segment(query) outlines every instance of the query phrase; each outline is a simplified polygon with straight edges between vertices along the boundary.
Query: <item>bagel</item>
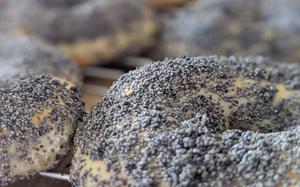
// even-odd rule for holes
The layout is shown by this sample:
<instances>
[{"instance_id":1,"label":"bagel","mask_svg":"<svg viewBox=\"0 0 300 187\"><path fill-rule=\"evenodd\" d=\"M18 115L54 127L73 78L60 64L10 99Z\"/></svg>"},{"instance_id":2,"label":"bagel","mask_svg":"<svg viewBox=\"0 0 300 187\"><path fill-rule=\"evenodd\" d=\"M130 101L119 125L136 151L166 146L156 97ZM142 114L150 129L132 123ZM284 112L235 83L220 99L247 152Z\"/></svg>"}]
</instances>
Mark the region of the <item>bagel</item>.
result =
<instances>
[{"instance_id":1,"label":"bagel","mask_svg":"<svg viewBox=\"0 0 300 187\"><path fill-rule=\"evenodd\" d=\"M146 7L142 1L136 0L78 0L74 1L68 0L56 1L50 0L25 0L21 2L17 0L5 0L2 16L4 23L0 25L0 29L4 32L15 33L38 36L57 46L68 55L81 65L92 64L98 62L105 62L110 61L124 55L133 55L138 53L145 48L150 47L154 44L157 25L152 10Z\"/></svg>"},{"instance_id":2,"label":"bagel","mask_svg":"<svg viewBox=\"0 0 300 187\"><path fill-rule=\"evenodd\" d=\"M60 79L80 86L82 80L79 70L78 66L61 52L54 47L36 38L23 36L16 37L5 35L0 35L0 83L5 84L10 84L10 81L19 79L18 78L36 74L48 74L56 77Z\"/></svg>"},{"instance_id":3,"label":"bagel","mask_svg":"<svg viewBox=\"0 0 300 187\"><path fill-rule=\"evenodd\" d=\"M98 103L79 126L75 136L75 151L70 174L71 182L74 187L127 186L230 186L261 186L300 185L300 150L299 146L300 136L299 116L300 112L300 66L296 64L280 64L259 57L231 58L213 56L209 57L185 57L165 60L141 67L122 76L111 88L102 101Z\"/></svg>"},{"instance_id":4,"label":"bagel","mask_svg":"<svg viewBox=\"0 0 300 187\"><path fill-rule=\"evenodd\" d=\"M0 88L0 168L0 185L4 185L10 183L29 177L41 171L47 170L51 168L66 155L71 146L71 139L73 136L74 130L81 119L83 108L83 104L80 98L78 89L70 84L48 75L37 75L35 76L27 76L11 82L8 87Z\"/></svg>"},{"instance_id":5,"label":"bagel","mask_svg":"<svg viewBox=\"0 0 300 187\"><path fill-rule=\"evenodd\" d=\"M298 22L300 15L298 14L300 6L299 1L295 0L282 1L278 0L255 0L251 1L243 0L200 0L190 4L182 9L178 10L172 18L166 20L161 42L158 48L157 57L174 57L182 55L189 55L194 56L215 54L228 56L233 55L237 56L260 55L269 57L273 60L295 62L300 59L300 34L299 30L300 26Z\"/></svg>"}]
</instances>

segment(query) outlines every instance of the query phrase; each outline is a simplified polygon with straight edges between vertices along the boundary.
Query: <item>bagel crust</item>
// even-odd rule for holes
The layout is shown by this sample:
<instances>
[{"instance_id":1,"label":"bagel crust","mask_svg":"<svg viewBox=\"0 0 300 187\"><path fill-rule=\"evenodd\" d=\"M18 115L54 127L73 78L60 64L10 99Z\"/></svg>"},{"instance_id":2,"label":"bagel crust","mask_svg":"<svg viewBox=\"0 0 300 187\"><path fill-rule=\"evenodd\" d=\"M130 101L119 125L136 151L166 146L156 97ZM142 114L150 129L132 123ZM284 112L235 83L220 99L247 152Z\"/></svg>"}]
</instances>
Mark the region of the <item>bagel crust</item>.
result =
<instances>
[{"instance_id":1,"label":"bagel crust","mask_svg":"<svg viewBox=\"0 0 300 187\"><path fill-rule=\"evenodd\" d=\"M299 117L300 113L300 66L296 64L279 64L259 57L231 58L212 56L210 57L185 57L162 61L147 65L122 76L112 87L103 100L97 104L79 127L75 136L75 156L72 162L71 175L71 182L76 187L121 186L241 186L265 186L300 185L300 149L299 145L300 137Z\"/></svg>"},{"instance_id":2,"label":"bagel crust","mask_svg":"<svg viewBox=\"0 0 300 187\"><path fill-rule=\"evenodd\" d=\"M69 151L74 130L81 119L83 108L83 104L79 96L79 90L67 83L51 77L47 75L41 75L39 76L30 76L11 83L8 87L0 89L0 186L9 183L34 175L38 172L47 170L53 167Z\"/></svg>"}]
</instances>

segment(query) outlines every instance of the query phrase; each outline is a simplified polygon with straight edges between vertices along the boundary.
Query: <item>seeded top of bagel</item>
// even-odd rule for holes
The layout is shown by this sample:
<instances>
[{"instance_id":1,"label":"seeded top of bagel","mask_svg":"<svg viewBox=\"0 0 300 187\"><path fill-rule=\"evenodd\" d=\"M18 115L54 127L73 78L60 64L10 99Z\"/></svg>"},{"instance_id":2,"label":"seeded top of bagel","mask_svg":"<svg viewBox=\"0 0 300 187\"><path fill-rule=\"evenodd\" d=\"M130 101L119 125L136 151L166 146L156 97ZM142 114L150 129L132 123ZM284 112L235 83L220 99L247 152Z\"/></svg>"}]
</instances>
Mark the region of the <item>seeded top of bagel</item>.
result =
<instances>
[{"instance_id":1,"label":"seeded top of bagel","mask_svg":"<svg viewBox=\"0 0 300 187\"><path fill-rule=\"evenodd\" d=\"M278 64L259 57L248 57L239 59L220 57L182 57L184 58L169 59L144 66L121 77L113 86L101 102L97 104L78 129L75 139L75 143L78 153L73 162L74 168L71 172L71 177L75 186L80 186L89 182L101 185L108 185L159 186L192 186L200 184L204 186L225 185L248 185L256 183L265 185L286 184L300 184L292 176L299 176L300 130L299 124L300 100L299 84L300 66L295 64ZM99 167L98 170L88 169Z\"/></svg>"},{"instance_id":2,"label":"seeded top of bagel","mask_svg":"<svg viewBox=\"0 0 300 187\"><path fill-rule=\"evenodd\" d=\"M83 104L80 99L78 89L60 81L47 75L41 75L37 76L29 76L16 81L12 81L8 87L0 88L0 167L0 184L10 182L44 169L49 169L58 157L64 155L61 150L67 151L69 148L61 147L50 147L54 145L66 146L72 135L73 135L74 129L81 119L83 108ZM50 163L44 163L46 159ZM40 158L41 155L45 156Z\"/></svg>"}]
</instances>

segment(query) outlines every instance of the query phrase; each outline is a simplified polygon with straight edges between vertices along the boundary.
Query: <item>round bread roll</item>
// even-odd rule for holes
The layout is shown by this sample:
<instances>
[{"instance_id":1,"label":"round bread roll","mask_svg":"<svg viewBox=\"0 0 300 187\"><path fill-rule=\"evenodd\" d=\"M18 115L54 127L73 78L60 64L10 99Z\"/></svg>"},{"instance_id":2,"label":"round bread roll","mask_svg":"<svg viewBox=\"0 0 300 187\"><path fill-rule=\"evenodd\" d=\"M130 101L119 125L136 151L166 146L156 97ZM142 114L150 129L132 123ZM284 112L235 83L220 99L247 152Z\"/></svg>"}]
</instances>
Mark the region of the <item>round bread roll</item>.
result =
<instances>
[{"instance_id":1,"label":"round bread roll","mask_svg":"<svg viewBox=\"0 0 300 187\"><path fill-rule=\"evenodd\" d=\"M298 22L300 15L299 11L300 5L300 1L294 0L281 1L279 0L255 0L251 1L243 0L199 0L182 9L178 10L174 16L166 21L158 56L163 57L167 56L172 57L183 55L191 55L193 56L214 54L223 55L235 55L239 56L256 55L261 55L269 57L277 61L299 61L300 57L300 25Z\"/></svg>"},{"instance_id":2,"label":"round bread roll","mask_svg":"<svg viewBox=\"0 0 300 187\"><path fill-rule=\"evenodd\" d=\"M143 2L139 0L53 0L24 0L21 2L17 0L4 0L2 22L0 28L5 32L33 35L41 37L57 46L68 55L74 58L79 64L84 65L99 62L106 62L121 56L136 54L142 50L153 45L157 26L151 10L145 6Z\"/></svg>"},{"instance_id":3,"label":"round bread roll","mask_svg":"<svg viewBox=\"0 0 300 187\"><path fill-rule=\"evenodd\" d=\"M300 185L300 120L300 64L280 64L258 57L247 57L239 59L213 56L211 57L185 57L172 60L167 59L163 61L144 66L121 77L112 87L101 102L97 104L79 127L75 136L75 153L70 174L72 185L76 187L122 186L152 186L261 186Z\"/></svg>"},{"instance_id":4,"label":"round bread roll","mask_svg":"<svg viewBox=\"0 0 300 187\"><path fill-rule=\"evenodd\" d=\"M78 66L57 49L50 45L44 42L32 37L16 37L5 35L0 35L0 82L7 84L14 79L19 79L17 78L35 74L49 74L77 85L81 85L81 77Z\"/></svg>"},{"instance_id":5,"label":"round bread roll","mask_svg":"<svg viewBox=\"0 0 300 187\"><path fill-rule=\"evenodd\" d=\"M0 180L0 184L3 185L28 177L37 173L51 168L67 153L70 148L70 141L73 136L74 130L81 119L83 110L83 104L80 98L78 89L66 82L64 82L57 78L53 78L47 75L41 75L37 76L28 76L15 81L5 88L0 88Z\"/></svg>"}]
</instances>

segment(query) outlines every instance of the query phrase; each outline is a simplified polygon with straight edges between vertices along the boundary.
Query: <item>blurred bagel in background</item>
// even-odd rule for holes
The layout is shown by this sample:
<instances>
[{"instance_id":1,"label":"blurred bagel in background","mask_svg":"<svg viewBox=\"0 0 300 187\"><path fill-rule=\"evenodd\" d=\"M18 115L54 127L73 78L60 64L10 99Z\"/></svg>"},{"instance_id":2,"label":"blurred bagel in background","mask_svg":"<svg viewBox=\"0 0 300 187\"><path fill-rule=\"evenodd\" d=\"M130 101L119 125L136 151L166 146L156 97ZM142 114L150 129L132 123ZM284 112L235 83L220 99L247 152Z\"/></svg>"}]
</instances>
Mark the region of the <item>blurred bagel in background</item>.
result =
<instances>
[{"instance_id":1,"label":"blurred bagel in background","mask_svg":"<svg viewBox=\"0 0 300 187\"><path fill-rule=\"evenodd\" d=\"M175 57L182 55L207 55L211 54L224 55L235 55L239 56L252 55L261 55L266 56L278 61L300 61L300 26L299 21L300 15L299 11L300 7L300 1L294 0L282 1L278 0L274 1L270 0L198 0L181 9L177 10L172 18L166 20L160 46L158 50L159 58L163 58L167 56Z\"/></svg>"},{"instance_id":2,"label":"blurred bagel in background","mask_svg":"<svg viewBox=\"0 0 300 187\"><path fill-rule=\"evenodd\" d=\"M74 1L70 0L25 0L21 1L15 0L4 0L1 6L0 21L0 31L5 32L21 34L38 36L57 46L68 55L81 65L107 62L125 55L133 55L137 54L144 49L153 45L157 27L152 10L147 7L142 1L138 0L78 0Z\"/></svg>"},{"instance_id":3,"label":"blurred bagel in background","mask_svg":"<svg viewBox=\"0 0 300 187\"><path fill-rule=\"evenodd\" d=\"M49 74L58 78L73 83L71 84L82 85L82 80L81 75L78 67L72 60L67 57L60 51L54 47L38 39L33 37L21 36L16 36L0 35L0 84L5 85L10 84L10 82L21 77L27 76L35 74Z\"/></svg>"}]
</instances>

